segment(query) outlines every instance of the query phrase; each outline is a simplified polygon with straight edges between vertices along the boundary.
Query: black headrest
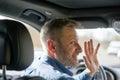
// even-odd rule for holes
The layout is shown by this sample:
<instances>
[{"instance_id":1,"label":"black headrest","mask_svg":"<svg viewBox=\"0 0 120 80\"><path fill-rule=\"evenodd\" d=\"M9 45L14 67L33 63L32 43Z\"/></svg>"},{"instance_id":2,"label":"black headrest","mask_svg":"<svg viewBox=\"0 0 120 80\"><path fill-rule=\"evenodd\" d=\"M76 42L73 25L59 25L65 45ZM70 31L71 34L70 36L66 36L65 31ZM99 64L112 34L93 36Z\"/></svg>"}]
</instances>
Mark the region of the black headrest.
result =
<instances>
[{"instance_id":1,"label":"black headrest","mask_svg":"<svg viewBox=\"0 0 120 80\"><path fill-rule=\"evenodd\" d=\"M2 65L6 65L8 70L22 70L26 68L32 63L34 55L33 54L33 45L31 37L26 27L21 23L17 21L9 20L0 20L0 67L1 69Z\"/></svg>"}]
</instances>

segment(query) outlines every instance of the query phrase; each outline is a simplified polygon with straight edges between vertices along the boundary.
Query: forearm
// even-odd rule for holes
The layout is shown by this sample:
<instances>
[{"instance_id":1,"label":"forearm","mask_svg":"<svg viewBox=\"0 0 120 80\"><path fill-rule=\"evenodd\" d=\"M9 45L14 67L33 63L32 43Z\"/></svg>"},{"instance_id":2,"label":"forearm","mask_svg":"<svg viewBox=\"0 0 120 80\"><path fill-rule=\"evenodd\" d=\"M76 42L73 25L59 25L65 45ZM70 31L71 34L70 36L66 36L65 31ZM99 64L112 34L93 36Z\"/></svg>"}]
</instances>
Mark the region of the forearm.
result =
<instances>
[{"instance_id":1,"label":"forearm","mask_svg":"<svg viewBox=\"0 0 120 80\"><path fill-rule=\"evenodd\" d=\"M92 78L92 76L88 74L86 70L83 71L83 72L77 75L72 76L76 79L74 80L91 80Z\"/></svg>"}]
</instances>

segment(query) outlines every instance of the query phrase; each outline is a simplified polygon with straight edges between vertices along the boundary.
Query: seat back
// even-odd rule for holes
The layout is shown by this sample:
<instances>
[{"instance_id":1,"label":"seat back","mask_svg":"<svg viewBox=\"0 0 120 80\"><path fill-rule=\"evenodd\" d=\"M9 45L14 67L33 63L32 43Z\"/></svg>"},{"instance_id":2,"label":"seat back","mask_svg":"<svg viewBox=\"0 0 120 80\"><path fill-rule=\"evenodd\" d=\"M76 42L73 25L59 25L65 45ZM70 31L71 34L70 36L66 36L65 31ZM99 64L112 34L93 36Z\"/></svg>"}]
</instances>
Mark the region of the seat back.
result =
<instances>
[{"instance_id":1,"label":"seat back","mask_svg":"<svg viewBox=\"0 0 120 80\"><path fill-rule=\"evenodd\" d=\"M28 30L27 29L23 24L17 21L9 20L0 20L0 68L3 69L3 73L5 73L6 68L8 70L18 70L18 71L26 69L32 62L34 57L33 53L34 53L32 40ZM3 74L3 77L5 77L5 74Z\"/></svg>"}]
</instances>

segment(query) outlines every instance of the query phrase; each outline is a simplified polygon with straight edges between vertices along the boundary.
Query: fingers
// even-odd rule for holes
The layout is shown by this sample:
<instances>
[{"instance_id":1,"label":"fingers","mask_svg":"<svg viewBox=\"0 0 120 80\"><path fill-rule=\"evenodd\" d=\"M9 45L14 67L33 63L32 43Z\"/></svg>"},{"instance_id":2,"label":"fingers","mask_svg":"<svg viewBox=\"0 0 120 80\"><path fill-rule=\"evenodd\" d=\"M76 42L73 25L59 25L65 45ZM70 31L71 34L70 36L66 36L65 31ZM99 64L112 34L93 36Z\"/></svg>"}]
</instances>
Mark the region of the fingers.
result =
<instances>
[{"instance_id":1,"label":"fingers","mask_svg":"<svg viewBox=\"0 0 120 80\"><path fill-rule=\"evenodd\" d=\"M85 63L85 64L87 68L90 64L88 58L85 56L83 56Z\"/></svg>"},{"instance_id":2,"label":"fingers","mask_svg":"<svg viewBox=\"0 0 120 80\"><path fill-rule=\"evenodd\" d=\"M97 47L96 47L94 55L95 54L96 55L100 46L100 43L98 43Z\"/></svg>"},{"instance_id":3,"label":"fingers","mask_svg":"<svg viewBox=\"0 0 120 80\"><path fill-rule=\"evenodd\" d=\"M89 49L87 43L88 42L84 42L84 49L86 56L85 58L87 59L85 59L88 63L88 60L90 64L91 62L89 55Z\"/></svg>"},{"instance_id":4,"label":"fingers","mask_svg":"<svg viewBox=\"0 0 120 80\"><path fill-rule=\"evenodd\" d=\"M96 49L95 47L95 51L94 49L93 42L91 38L90 41L86 42L84 42L84 47L86 55L91 54L96 55L100 46L100 43L98 43Z\"/></svg>"},{"instance_id":5,"label":"fingers","mask_svg":"<svg viewBox=\"0 0 120 80\"><path fill-rule=\"evenodd\" d=\"M89 61L89 63L91 63L91 59L92 59L93 57L94 59L97 54L98 50L100 46L100 44L99 42L97 46L94 50L93 42L91 38L90 41L86 42L84 42L84 49L86 56L87 59L85 59Z\"/></svg>"},{"instance_id":6,"label":"fingers","mask_svg":"<svg viewBox=\"0 0 120 80\"><path fill-rule=\"evenodd\" d=\"M90 53L94 53L94 50L93 43L92 39L90 39L89 44L90 49Z\"/></svg>"},{"instance_id":7,"label":"fingers","mask_svg":"<svg viewBox=\"0 0 120 80\"><path fill-rule=\"evenodd\" d=\"M86 56L87 59L85 59L89 61L89 63L91 63L91 59L90 59L92 55L93 57L93 53L94 51L92 39L90 41L86 42L84 42L84 48Z\"/></svg>"}]
</instances>

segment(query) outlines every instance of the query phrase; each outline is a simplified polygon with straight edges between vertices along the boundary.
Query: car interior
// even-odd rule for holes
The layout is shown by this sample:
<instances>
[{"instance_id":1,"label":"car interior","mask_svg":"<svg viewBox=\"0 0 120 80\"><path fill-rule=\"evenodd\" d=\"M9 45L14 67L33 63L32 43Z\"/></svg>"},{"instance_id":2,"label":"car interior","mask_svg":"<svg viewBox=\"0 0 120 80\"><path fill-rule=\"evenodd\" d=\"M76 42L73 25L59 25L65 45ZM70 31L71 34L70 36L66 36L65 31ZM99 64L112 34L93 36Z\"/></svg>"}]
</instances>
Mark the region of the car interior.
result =
<instances>
[{"instance_id":1,"label":"car interior","mask_svg":"<svg viewBox=\"0 0 120 80\"><path fill-rule=\"evenodd\" d=\"M81 23L82 27L82 29L89 29L91 31L94 29L108 28L112 28L117 34L117 35L118 36L111 40L111 36L113 36L112 32L107 33L107 35L104 39L101 36L101 34L106 35L106 34L101 31L103 30L99 31L95 30L92 34L95 38L97 36L96 41L100 41L101 43L106 45L102 47L104 48L107 54L107 47L110 42L115 40L120 41L120 0L0 0L0 16L4 16L4 19L0 18L0 49L1 47L0 56L0 68L2 72L0 72L0 80L10 80L14 79L19 80L44 80L42 77L34 75L33 76L29 76L11 75L6 73L6 71L13 70L17 72L18 71L22 71L27 70L32 71L31 64L33 64L33 62L37 62L40 58L35 61L35 54L34 56L35 51L34 40L33 42L32 37L26 25L27 24L38 32L40 32L40 30L43 24L47 21L52 19L61 18L66 18L73 19ZM120 80L120 75L119 77L120 71L120 58L115 57L120 55L120 48L118 48L117 54L113 56L105 57L106 56L101 56L101 53L99 56L111 59L106 61L108 62L104 63L104 64L100 64L100 68L99 70L94 76L92 80ZM77 74L81 72L85 69L85 65L83 60L79 59L80 64L76 68L74 72ZM87 38L91 38L87 35L91 33L86 30L87 34L83 36L88 36ZM107 65L108 66L104 65L105 64L111 64L109 63L113 64L111 66ZM101 41L105 39L104 43ZM100 61L104 60L105 59L100 59ZM115 52L115 49L111 51ZM80 28L79 27L78 32L79 34L79 30ZM98 39L102 39L102 40L97 40ZM108 31L103 31L106 32Z\"/></svg>"}]
</instances>

